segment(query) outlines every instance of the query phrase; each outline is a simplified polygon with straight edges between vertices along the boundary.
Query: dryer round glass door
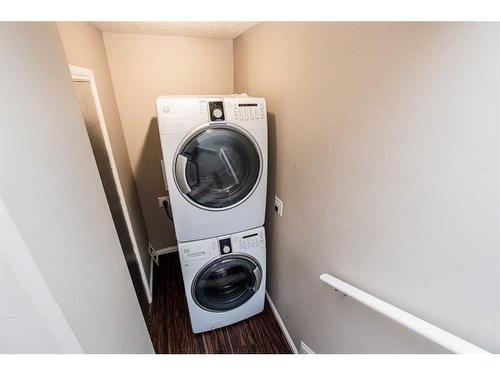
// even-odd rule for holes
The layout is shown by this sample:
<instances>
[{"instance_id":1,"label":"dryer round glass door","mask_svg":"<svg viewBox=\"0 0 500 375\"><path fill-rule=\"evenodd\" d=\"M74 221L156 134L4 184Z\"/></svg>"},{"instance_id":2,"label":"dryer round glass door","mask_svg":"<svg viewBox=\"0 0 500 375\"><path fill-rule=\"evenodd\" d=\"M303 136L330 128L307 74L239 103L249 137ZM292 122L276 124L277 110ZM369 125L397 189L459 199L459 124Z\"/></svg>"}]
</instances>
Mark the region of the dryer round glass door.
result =
<instances>
[{"instance_id":1,"label":"dryer round glass door","mask_svg":"<svg viewBox=\"0 0 500 375\"><path fill-rule=\"evenodd\" d=\"M260 151L255 141L251 136L233 126L219 125L207 127L191 136L180 149L175 161L175 175L178 188L190 202L202 208L217 210L230 208L241 203L252 194L259 181L262 169Z\"/></svg>"},{"instance_id":2,"label":"dryer round glass door","mask_svg":"<svg viewBox=\"0 0 500 375\"><path fill-rule=\"evenodd\" d=\"M261 284L262 278L262 270L258 262L252 257L240 254L231 254L217 259L208 264L199 271L192 284L192 295L195 302L202 308L209 311L222 312L231 310L240 306L250 299L258 290Z\"/></svg>"}]
</instances>

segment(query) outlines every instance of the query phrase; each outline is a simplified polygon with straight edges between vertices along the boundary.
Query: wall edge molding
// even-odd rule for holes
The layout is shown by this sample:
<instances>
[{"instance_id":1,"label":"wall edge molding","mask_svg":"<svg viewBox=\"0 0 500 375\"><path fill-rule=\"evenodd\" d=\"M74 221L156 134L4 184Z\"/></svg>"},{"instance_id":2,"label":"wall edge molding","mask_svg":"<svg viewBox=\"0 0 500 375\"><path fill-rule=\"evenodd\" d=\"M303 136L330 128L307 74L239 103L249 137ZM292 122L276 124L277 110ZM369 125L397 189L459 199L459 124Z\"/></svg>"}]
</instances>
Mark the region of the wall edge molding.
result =
<instances>
[{"instance_id":1,"label":"wall edge molding","mask_svg":"<svg viewBox=\"0 0 500 375\"><path fill-rule=\"evenodd\" d=\"M266 293L266 298L277 321L286 339L289 346L293 353L294 354L299 354L299 353L281 317L268 292L266 289L265 295Z\"/></svg>"}]
</instances>

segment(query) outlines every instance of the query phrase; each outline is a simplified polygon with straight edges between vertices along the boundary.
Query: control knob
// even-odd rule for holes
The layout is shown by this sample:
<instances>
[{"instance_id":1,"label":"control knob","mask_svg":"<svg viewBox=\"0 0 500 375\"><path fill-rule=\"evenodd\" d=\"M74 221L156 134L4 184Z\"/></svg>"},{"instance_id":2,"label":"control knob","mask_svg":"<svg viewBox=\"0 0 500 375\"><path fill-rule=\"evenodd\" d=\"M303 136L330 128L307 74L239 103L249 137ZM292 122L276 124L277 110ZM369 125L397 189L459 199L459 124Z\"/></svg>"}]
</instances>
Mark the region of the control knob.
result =
<instances>
[{"instance_id":1,"label":"control knob","mask_svg":"<svg viewBox=\"0 0 500 375\"><path fill-rule=\"evenodd\" d=\"M217 118L221 118L223 113L222 112L219 108L217 108L213 111L213 115Z\"/></svg>"}]
</instances>

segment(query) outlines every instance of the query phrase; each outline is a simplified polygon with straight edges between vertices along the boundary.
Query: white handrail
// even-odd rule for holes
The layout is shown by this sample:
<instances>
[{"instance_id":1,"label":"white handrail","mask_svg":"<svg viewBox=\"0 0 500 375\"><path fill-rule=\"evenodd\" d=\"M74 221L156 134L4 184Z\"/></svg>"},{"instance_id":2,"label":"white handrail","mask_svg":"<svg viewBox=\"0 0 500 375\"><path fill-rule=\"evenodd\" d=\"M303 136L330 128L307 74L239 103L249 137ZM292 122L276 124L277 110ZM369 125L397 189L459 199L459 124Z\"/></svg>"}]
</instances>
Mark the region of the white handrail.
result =
<instances>
[{"instance_id":1,"label":"white handrail","mask_svg":"<svg viewBox=\"0 0 500 375\"><path fill-rule=\"evenodd\" d=\"M320 279L342 293L351 297L378 312L403 325L447 349L454 353L490 353L483 349L464 340L415 316L404 311L365 292L347 283L328 274L321 274Z\"/></svg>"}]
</instances>

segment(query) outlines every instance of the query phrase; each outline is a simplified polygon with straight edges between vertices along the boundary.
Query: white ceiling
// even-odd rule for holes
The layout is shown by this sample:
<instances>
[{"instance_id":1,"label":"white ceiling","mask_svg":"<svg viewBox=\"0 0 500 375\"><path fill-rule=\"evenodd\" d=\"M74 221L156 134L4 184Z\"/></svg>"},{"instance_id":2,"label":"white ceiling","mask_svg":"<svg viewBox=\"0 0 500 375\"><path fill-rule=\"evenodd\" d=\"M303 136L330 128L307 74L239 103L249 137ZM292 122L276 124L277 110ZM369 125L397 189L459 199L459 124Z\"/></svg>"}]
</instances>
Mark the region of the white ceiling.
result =
<instances>
[{"instance_id":1,"label":"white ceiling","mask_svg":"<svg viewBox=\"0 0 500 375\"><path fill-rule=\"evenodd\" d=\"M256 24L258 22L92 22L102 31L108 32L129 33L148 34L197 37L233 39Z\"/></svg>"}]
</instances>

